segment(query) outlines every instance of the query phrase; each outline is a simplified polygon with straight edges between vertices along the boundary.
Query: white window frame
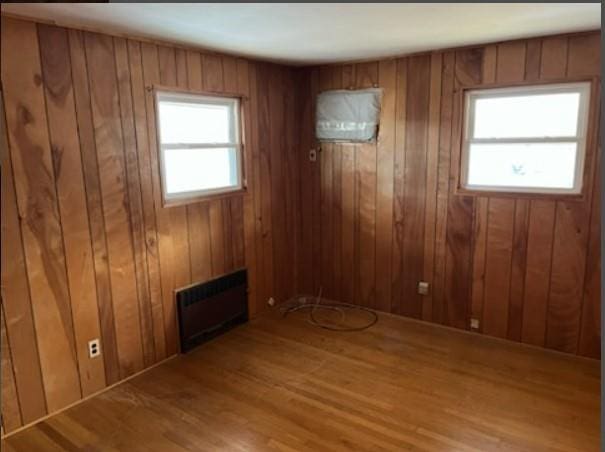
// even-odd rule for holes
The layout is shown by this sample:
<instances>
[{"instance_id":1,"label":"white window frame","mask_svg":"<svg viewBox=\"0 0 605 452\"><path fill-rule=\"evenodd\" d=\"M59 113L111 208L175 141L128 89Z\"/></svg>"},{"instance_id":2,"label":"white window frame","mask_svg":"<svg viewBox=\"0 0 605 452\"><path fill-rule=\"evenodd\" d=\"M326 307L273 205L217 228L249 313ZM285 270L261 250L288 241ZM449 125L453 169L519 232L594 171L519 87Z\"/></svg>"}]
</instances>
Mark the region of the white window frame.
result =
<instances>
[{"instance_id":1,"label":"white window frame","mask_svg":"<svg viewBox=\"0 0 605 452\"><path fill-rule=\"evenodd\" d=\"M500 88L472 89L465 92L465 113L461 162L460 187L465 190L487 192L503 192L537 194L577 195L582 192L584 171L591 86L591 82L572 82L568 83L535 85L528 85ZM544 143L577 143L574 183L572 188L532 187L477 185L468 184L468 170L470 162L470 146L477 143L484 144ZM521 137L503 138L474 138L474 122L476 100L484 98L511 97L511 96L567 93L569 92L580 93L577 129L575 136L550 136L525 138Z\"/></svg>"},{"instance_id":2,"label":"white window frame","mask_svg":"<svg viewBox=\"0 0 605 452\"><path fill-rule=\"evenodd\" d=\"M232 96L223 96L164 90L155 90L155 102L156 122L163 204L164 206L179 205L200 201L205 198L219 196L239 192L245 189L245 183L243 171L243 148L241 136L241 98ZM171 149L184 149L186 148L203 149L209 151L218 148L236 148L237 185L233 186L176 193L167 193L166 184L165 151ZM231 111L231 125L234 131L234 142L218 143L164 143L161 134L159 106L162 101L173 101L182 103L205 104L224 105L229 107Z\"/></svg>"}]
</instances>

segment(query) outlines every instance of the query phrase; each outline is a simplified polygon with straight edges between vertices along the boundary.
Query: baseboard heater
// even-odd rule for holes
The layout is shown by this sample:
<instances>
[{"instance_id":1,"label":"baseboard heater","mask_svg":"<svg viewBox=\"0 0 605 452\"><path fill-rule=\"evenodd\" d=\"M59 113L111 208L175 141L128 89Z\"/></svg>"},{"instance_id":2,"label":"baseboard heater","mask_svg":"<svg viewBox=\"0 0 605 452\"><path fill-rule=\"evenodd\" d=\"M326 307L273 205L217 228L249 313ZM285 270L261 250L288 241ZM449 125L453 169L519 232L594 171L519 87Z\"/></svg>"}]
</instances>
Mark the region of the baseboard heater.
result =
<instances>
[{"instance_id":1,"label":"baseboard heater","mask_svg":"<svg viewBox=\"0 0 605 452\"><path fill-rule=\"evenodd\" d=\"M176 301L177 305L181 352L186 353L198 345L211 339L248 320L247 283L247 271L243 269L206 282L189 286L176 292Z\"/></svg>"}]
</instances>

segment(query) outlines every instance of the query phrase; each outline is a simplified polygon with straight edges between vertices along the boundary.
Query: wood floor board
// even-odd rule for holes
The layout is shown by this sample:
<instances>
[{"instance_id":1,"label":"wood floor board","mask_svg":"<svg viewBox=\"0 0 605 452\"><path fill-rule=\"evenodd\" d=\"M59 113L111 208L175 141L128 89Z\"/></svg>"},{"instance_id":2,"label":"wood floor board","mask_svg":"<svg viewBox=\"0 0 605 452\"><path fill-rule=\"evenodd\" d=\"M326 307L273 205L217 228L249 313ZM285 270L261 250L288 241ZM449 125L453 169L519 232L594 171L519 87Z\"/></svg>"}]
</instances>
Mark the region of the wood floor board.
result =
<instances>
[{"instance_id":1,"label":"wood floor board","mask_svg":"<svg viewBox=\"0 0 605 452\"><path fill-rule=\"evenodd\" d=\"M95 450L224 450L247 451L282 450L416 450L599 451L599 361L568 355L385 314L368 330L345 335L310 326L301 312L284 317L272 310L220 337L44 421L8 437L2 445L13 451L86 449ZM364 314L349 314L356 320Z\"/></svg>"}]
</instances>

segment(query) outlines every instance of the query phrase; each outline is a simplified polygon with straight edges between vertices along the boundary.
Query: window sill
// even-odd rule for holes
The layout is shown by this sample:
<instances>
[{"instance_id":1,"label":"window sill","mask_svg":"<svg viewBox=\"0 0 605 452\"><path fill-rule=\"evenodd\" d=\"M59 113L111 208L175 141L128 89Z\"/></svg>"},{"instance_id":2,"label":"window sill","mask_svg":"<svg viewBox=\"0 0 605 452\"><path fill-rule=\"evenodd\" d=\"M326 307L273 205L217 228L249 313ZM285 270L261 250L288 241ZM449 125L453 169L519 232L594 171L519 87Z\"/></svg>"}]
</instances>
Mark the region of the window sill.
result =
<instances>
[{"instance_id":1,"label":"window sill","mask_svg":"<svg viewBox=\"0 0 605 452\"><path fill-rule=\"evenodd\" d=\"M163 200L162 207L165 208L183 206L205 202L214 201L233 197L242 196L247 193L247 188L241 188L235 190L218 193L185 198L179 199L175 199Z\"/></svg>"},{"instance_id":2,"label":"window sill","mask_svg":"<svg viewBox=\"0 0 605 452\"><path fill-rule=\"evenodd\" d=\"M586 200L584 189L579 193L571 193L567 194L563 193L554 193L522 192L490 190L476 190L459 187L454 190L454 195L476 197L503 198L517 199L540 200L563 201L580 202Z\"/></svg>"}]
</instances>

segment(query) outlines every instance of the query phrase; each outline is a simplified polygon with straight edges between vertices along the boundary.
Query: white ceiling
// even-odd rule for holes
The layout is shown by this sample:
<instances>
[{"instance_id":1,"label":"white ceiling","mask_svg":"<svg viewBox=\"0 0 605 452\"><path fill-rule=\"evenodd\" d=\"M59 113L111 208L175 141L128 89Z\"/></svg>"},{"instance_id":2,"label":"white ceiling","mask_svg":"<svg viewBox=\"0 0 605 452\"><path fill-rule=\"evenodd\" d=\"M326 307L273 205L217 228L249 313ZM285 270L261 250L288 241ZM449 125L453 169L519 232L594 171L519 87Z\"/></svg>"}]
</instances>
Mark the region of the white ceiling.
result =
<instances>
[{"instance_id":1,"label":"white ceiling","mask_svg":"<svg viewBox=\"0 0 605 452\"><path fill-rule=\"evenodd\" d=\"M2 12L40 19L53 20L62 25L88 28L161 40L263 59L299 65L378 58L436 49L567 32L601 29L601 4L553 3L448 4L444 3L368 4L261 4L159 4L112 4L2 3Z\"/></svg>"}]
</instances>

